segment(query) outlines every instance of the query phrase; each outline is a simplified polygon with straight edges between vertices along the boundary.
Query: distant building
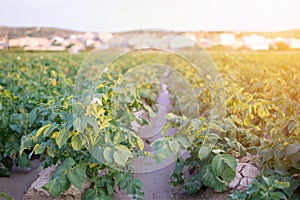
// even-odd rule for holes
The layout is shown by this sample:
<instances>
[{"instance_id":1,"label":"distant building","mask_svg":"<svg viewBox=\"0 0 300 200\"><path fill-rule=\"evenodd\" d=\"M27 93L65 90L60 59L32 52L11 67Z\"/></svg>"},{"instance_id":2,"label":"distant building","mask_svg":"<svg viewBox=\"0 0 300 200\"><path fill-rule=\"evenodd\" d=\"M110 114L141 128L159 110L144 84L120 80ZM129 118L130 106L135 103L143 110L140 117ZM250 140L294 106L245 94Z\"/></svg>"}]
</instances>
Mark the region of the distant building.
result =
<instances>
[{"instance_id":1,"label":"distant building","mask_svg":"<svg viewBox=\"0 0 300 200\"><path fill-rule=\"evenodd\" d=\"M51 42L48 38L44 38L30 37L24 37L22 38L10 39L8 43L8 46L11 47L44 47L50 46Z\"/></svg>"},{"instance_id":2,"label":"distant building","mask_svg":"<svg viewBox=\"0 0 300 200\"><path fill-rule=\"evenodd\" d=\"M94 33L86 32L88 33L84 33L82 36L83 41L84 40L88 40L89 39L94 40L96 36Z\"/></svg>"},{"instance_id":3,"label":"distant building","mask_svg":"<svg viewBox=\"0 0 300 200\"><path fill-rule=\"evenodd\" d=\"M232 33L223 33L219 35L220 43L220 45L225 46L233 46L235 43L235 35Z\"/></svg>"},{"instance_id":4,"label":"distant building","mask_svg":"<svg viewBox=\"0 0 300 200\"><path fill-rule=\"evenodd\" d=\"M64 43L64 38L58 36L54 36L56 37L53 37L51 41L51 45L62 45L63 41Z\"/></svg>"},{"instance_id":5,"label":"distant building","mask_svg":"<svg viewBox=\"0 0 300 200\"><path fill-rule=\"evenodd\" d=\"M249 36L244 36L243 39L244 45L248 48L252 50L269 50L270 44L269 44L264 36L260 36L255 34L253 34Z\"/></svg>"},{"instance_id":6,"label":"distant building","mask_svg":"<svg viewBox=\"0 0 300 200\"><path fill-rule=\"evenodd\" d=\"M292 38L290 38L288 42L288 44L290 47L291 48L300 49L300 39Z\"/></svg>"},{"instance_id":7,"label":"distant building","mask_svg":"<svg viewBox=\"0 0 300 200\"><path fill-rule=\"evenodd\" d=\"M244 46L244 42L241 40L235 40L235 41L232 46L234 50L235 49L238 49Z\"/></svg>"},{"instance_id":8,"label":"distant building","mask_svg":"<svg viewBox=\"0 0 300 200\"><path fill-rule=\"evenodd\" d=\"M98 35L97 35L99 39L103 42L113 37L111 33L98 33Z\"/></svg>"}]
</instances>

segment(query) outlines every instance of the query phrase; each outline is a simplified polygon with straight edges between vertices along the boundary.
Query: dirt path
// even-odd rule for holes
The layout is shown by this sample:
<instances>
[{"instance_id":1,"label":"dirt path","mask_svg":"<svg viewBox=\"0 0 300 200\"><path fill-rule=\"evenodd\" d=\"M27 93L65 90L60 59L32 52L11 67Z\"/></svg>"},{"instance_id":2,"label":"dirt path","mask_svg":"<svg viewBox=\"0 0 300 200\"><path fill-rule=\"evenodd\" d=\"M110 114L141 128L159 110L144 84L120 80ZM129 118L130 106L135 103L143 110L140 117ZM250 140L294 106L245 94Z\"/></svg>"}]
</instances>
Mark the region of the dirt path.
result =
<instances>
[{"instance_id":1,"label":"dirt path","mask_svg":"<svg viewBox=\"0 0 300 200\"><path fill-rule=\"evenodd\" d=\"M175 167L174 158L170 157L161 163L157 164L156 161L149 157L145 159L142 158L138 161L140 165L138 171L141 173L137 173L133 176L140 179L143 183L143 187L142 190L145 194L144 199L147 200L164 200L173 199L172 193L172 189L170 183L170 178ZM161 129L167 122L164 116L170 111L171 105L168 92L167 87L164 83L164 78L169 74L166 70L161 79L161 90L160 90L157 98L158 110L155 117L151 121L150 125L145 126L140 130L140 134L144 139L146 141L145 146L145 150L149 151L153 150L150 144L155 140L161 137ZM175 129L168 129L165 135L172 135L175 133Z\"/></svg>"},{"instance_id":2,"label":"dirt path","mask_svg":"<svg viewBox=\"0 0 300 200\"><path fill-rule=\"evenodd\" d=\"M32 160L34 161L30 161L32 167L31 171L27 172L22 171L15 169L16 170L13 169L10 173L10 177L0 177L0 192L4 192L11 196L15 199L17 200L21 200L24 193L28 190L35 179L36 179L37 175L37 170L40 164L40 160ZM0 197L0 200L5 199Z\"/></svg>"},{"instance_id":3,"label":"dirt path","mask_svg":"<svg viewBox=\"0 0 300 200\"><path fill-rule=\"evenodd\" d=\"M194 199L195 200L199 200L203 199L208 200L225 200L227 193L217 193L211 189L203 190L199 193L191 196L186 194L180 189L172 188L170 184L170 178L172 174L175 167L174 157L171 156L168 158L159 165L151 158L142 158L138 160L135 165L140 173L136 173L134 176L140 179L143 183L142 191L144 192L144 200L179 200L183 199L188 200ZM167 87L164 83L164 78L168 76L169 71L165 71L161 79L161 89L159 92L157 99L157 103L159 104L159 108L154 119L152 119L150 125L142 127L141 131L139 135L143 137L150 143L162 136L160 131L164 124L167 123L165 116L168 112L171 112L171 103L168 92ZM166 131L166 135L173 136L176 130L171 128ZM145 150L153 150L150 144L145 144ZM123 195L124 200L125 195Z\"/></svg>"}]
</instances>

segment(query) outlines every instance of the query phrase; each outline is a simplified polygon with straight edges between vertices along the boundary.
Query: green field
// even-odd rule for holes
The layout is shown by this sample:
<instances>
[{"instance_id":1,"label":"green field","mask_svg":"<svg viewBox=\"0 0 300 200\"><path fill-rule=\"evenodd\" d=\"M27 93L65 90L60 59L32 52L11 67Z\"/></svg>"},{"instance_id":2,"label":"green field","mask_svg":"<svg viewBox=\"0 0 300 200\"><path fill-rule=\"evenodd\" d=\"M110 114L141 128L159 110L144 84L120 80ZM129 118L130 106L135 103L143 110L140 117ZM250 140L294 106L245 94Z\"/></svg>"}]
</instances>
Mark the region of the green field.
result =
<instances>
[{"instance_id":1,"label":"green field","mask_svg":"<svg viewBox=\"0 0 300 200\"><path fill-rule=\"evenodd\" d=\"M139 85L136 89L129 84L120 89L120 77L133 66L150 63L154 60L169 65L189 81L196 92L196 98L200 105L198 117L184 116L178 107L175 96L171 96L173 108L172 113L167 116L169 123L164 126L166 130L170 125L179 131L174 137L165 137L153 143L155 149L154 156L159 160L165 158L169 153L178 154L180 149L188 150L191 154L188 159L178 158L176 168L172 177L172 184L176 186L185 186L188 193L197 193L201 187L209 187L219 192L224 192L228 183L235 177L236 159L248 154L257 155L257 164L262 171L245 192L236 192L228 198L235 199L299 199L300 178L300 54L296 52L231 52L213 51L207 52L215 63L220 75L215 83L209 84L195 74L188 64L167 55L151 53L134 54L118 62L113 63L109 71L94 81L96 95L101 104L85 104L74 94L73 89L78 70L88 53L72 55L66 53L8 52L2 51L0 57L0 176L9 176L8 169L15 165L25 167L29 165L28 158L35 154L40 156L43 168L61 162L51 180L44 186L54 198L72 185L79 189L88 178L93 184L83 195L83 199L111 199L116 185L122 190L139 198L144 194L140 191L142 184L140 180L134 179L127 165L136 156L148 156L149 152L144 150L144 142L132 129L130 122L136 120L143 124L147 121L134 115L135 111L144 110L151 115L156 109L155 104L159 89L158 85ZM160 78L159 69L153 69L138 76L142 79ZM184 166L198 171L193 178L186 179L180 175ZM215 111L216 103L211 100L222 92L224 96L219 103L222 107L222 115ZM106 170L109 172L99 179L97 170ZM73 115L72 109L79 109L77 115ZM214 111L215 117L208 114Z\"/></svg>"}]
</instances>

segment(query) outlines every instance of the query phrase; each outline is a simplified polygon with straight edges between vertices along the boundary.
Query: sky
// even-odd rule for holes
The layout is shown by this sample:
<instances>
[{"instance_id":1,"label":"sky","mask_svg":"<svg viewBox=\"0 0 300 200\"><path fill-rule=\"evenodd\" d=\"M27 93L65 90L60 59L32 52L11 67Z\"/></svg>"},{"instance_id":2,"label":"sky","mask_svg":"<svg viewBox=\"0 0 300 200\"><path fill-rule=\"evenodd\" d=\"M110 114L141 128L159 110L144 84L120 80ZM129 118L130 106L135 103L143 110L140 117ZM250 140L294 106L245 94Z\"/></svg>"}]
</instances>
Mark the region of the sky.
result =
<instances>
[{"instance_id":1,"label":"sky","mask_svg":"<svg viewBox=\"0 0 300 200\"><path fill-rule=\"evenodd\" d=\"M90 0L1 0L0 22L0 26L35 26L64 28L82 31L101 32L112 32L133 30L145 28L151 28L166 29L176 31L276 31L294 29L300 29L300 0L191 0Z\"/></svg>"}]
</instances>

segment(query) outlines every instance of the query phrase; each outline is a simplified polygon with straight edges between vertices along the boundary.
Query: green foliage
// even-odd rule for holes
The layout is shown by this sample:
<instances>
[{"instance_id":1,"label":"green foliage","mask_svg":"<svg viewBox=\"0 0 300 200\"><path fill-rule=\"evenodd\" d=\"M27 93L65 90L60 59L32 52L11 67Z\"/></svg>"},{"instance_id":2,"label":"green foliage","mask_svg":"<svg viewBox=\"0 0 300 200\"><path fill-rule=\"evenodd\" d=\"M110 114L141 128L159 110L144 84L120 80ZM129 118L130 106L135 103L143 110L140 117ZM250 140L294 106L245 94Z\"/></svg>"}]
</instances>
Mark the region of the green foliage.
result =
<instances>
[{"instance_id":1,"label":"green foliage","mask_svg":"<svg viewBox=\"0 0 300 200\"><path fill-rule=\"evenodd\" d=\"M28 156L28 151L23 152L27 147L31 147L31 140L24 141L24 147L20 147L20 142L23 135L27 135L40 127L58 119L64 115L58 114L60 109L65 105L62 105L64 99L70 95L72 91L73 78L76 73L76 64L82 57L73 58L67 54L32 54L3 52L1 55L0 64L1 71L0 78L0 130L1 134L0 139L0 162L7 168L17 165L23 167L29 167ZM40 152L45 145L36 147L36 151ZM21 156L19 152L23 153Z\"/></svg>"},{"instance_id":2,"label":"green foliage","mask_svg":"<svg viewBox=\"0 0 300 200\"><path fill-rule=\"evenodd\" d=\"M299 178L295 178L286 176L283 172L278 172L271 170L266 170L262 174L252 181L250 185L245 190L241 192L236 190L233 194L229 195L229 198L233 200L249 200L253 199L264 200L271 199L278 200L289 199L293 200L299 199L299 189L297 189L299 186Z\"/></svg>"},{"instance_id":3,"label":"green foliage","mask_svg":"<svg viewBox=\"0 0 300 200\"><path fill-rule=\"evenodd\" d=\"M212 188L218 192L222 192L226 189L226 185L235 177L235 172L237 163L235 158L229 154L215 154L217 155L210 154L205 160L201 160L192 156L187 159L183 162L177 162L176 167L172 175L171 182L174 186L180 185L184 185L188 193L195 193L199 191L202 186L206 186ZM189 167L189 169L198 172L190 178L185 181L183 171L185 165Z\"/></svg>"},{"instance_id":4,"label":"green foliage","mask_svg":"<svg viewBox=\"0 0 300 200\"><path fill-rule=\"evenodd\" d=\"M43 186L44 188L48 190L51 196L51 197L55 197L59 195L62 192L66 190L70 187L71 184L75 186L77 188L81 190L82 188L82 184L87 182L87 178L85 170L85 166L82 166L76 165L75 161L71 158L67 158L62 164L57 167L50 181Z\"/></svg>"},{"instance_id":5,"label":"green foliage","mask_svg":"<svg viewBox=\"0 0 300 200\"><path fill-rule=\"evenodd\" d=\"M34 154L40 155L43 167L59 164L51 180L44 186L53 197L68 189L71 184L80 189L87 178L92 182L91 186L84 194L83 199L111 199L114 187L124 190L134 198L142 198L141 182L133 178L129 168L131 160L137 156L146 155L143 140L131 129L130 122L135 121L145 124L147 120L134 116L133 111L144 110L153 116L159 85L151 84L159 82L159 69L153 68L150 73L144 72L133 74L131 79L142 80L148 84L143 84L137 81L134 86L130 81L121 84L122 74L130 73L130 68L142 64L166 62L191 82L199 104L199 113L195 116L184 116L176 97L171 95L173 110L166 116L168 122L162 131L163 137L169 127L177 128L174 137L167 136L155 141L152 145L155 150L152 156L159 162L174 153L178 159L175 169L171 178L172 184L177 186L184 185L188 193L194 193L204 186L213 188L217 191L224 191L228 183L234 178L236 165L235 157L243 157L247 152L260 157L259 167L283 172L280 176L276 173L270 174L265 171L254 182L246 192L232 194L234 198L247 199L262 195L275 199L293 199L299 185L295 181L299 175L300 157L299 139L300 131L300 89L299 54L249 53L210 53L223 77L216 77L215 81L208 85L185 61L164 55L138 53L129 55L127 59L119 59L112 63L111 70L94 82L93 96L73 96L73 87L78 68L85 55L22 53L17 54L4 52L0 61L1 66L0 83L0 175L8 176L8 168L17 165L25 167L29 165L28 159ZM184 177L183 170L185 166L194 173L191 178ZM189 151L190 157L184 160L180 157L181 150ZM107 173L99 179L99 170ZM182 104L190 105L189 101Z\"/></svg>"},{"instance_id":6,"label":"green foliage","mask_svg":"<svg viewBox=\"0 0 300 200\"><path fill-rule=\"evenodd\" d=\"M39 104L29 113L30 123L36 128L21 138L20 155L24 155L25 151L31 150L30 156L33 154L40 154L43 161L42 166L45 167L58 164L58 166L50 181L44 185L52 197L56 197L67 189L72 185L81 190L83 185L89 177L91 183L91 187L84 196L84 198L95 197L101 199L111 199L115 186L119 187L130 195L139 198L143 197L141 190L142 183L131 176L131 170L127 168L129 161L143 151L144 145L142 139L136 135L131 128L130 122L137 118L133 115L133 111L143 109L147 111L152 108L145 106L142 101L138 90L134 89L130 84L123 86L123 90L118 89L120 76L113 76L110 72L103 75L94 89L94 97L84 96L87 99L91 97L92 101L77 101L82 97L78 96L74 97L66 90L64 90L66 96L55 101L50 100L46 103ZM98 174L98 170L106 170L108 174L100 178ZM116 174L123 172L125 175L119 179L115 179ZM55 77L59 75L54 71L50 71L50 76ZM34 126L37 122L41 126Z\"/></svg>"},{"instance_id":7,"label":"green foliage","mask_svg":"<svg viewBox=\"0 0 300 200\"><path fill-rule=\"evenodd\" d=\"M226 161L220 156L224 153L233 155L237 157L241 157L245 156L245 152L260 156L260 167L284 171L286 177L299 176L299 168L300 164L299 155L299 137L300 125L298 122L300 118L299 88L295 82L299 82L299 61L296 61L299 55L280 55L276 56L270 53L263 53L258 56L251 54L228 54L229 56L219 53L212 53L211 55L216 62L220 71L223 75L222 80L213 86L207 86L201 79L196 80L194 76L187 75L190 82L199 82L195 87L202 85L202 90L197 94L200 107L200 117L192 119L187 119L178 112L167 116L170 121L165 130L169 126L176 127L181 135L194 135L193 145L181 147L187 149L190 153L190 158L185 160L179 159L178 163L181 168L185 165L192 169L198 169L200 173L202 168L206 168L207 172L206 176L210 178L211 182L204 182L201 177L188 180L184 180L183 174L175 170L172 177L172 183L175 185L186 185L193 186L191 190L186 187L188 191L196 192L198 190L194 186L200 187L204 185L211 187L219 191L225 189L226 184L221 182L232 179L235 175L234 171L224 172L228 169L223 168ZM226 99L224 99L224 106L216 109L223 110L223 117L218 116L218 111L210 110L215 102L211 101L213 93L209 90L203 90L203 87L213 87L211 90L215 91L222 90L226 93ZM211 172L219 176L220 181L214 177ZM215 166L211 169L208 165L213 162ZM214 158L214 153L217 154Z\"/></svg>"}]
</instances>

